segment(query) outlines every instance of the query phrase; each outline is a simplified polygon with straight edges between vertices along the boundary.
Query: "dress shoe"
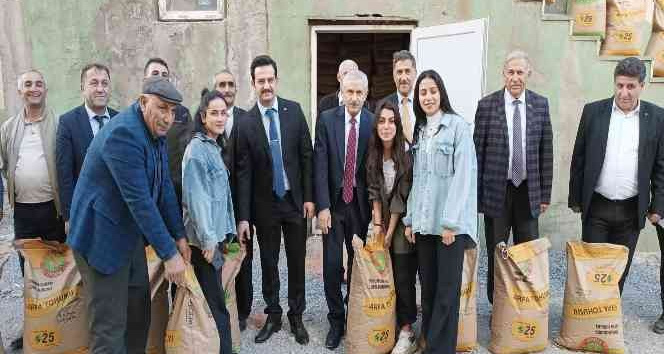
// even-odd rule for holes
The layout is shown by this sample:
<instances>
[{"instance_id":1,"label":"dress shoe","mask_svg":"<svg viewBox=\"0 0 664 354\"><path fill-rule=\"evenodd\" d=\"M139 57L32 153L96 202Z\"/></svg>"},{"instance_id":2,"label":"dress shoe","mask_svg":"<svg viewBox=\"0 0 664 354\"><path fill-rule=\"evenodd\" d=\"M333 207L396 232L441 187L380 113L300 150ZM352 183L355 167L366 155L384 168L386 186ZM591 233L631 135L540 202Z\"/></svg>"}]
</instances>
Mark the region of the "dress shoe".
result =
<instances>
[{"instance_id":1,"label":"dress shoe","mask_svg":"<svg viewBox=\"0 0 664 354\"><path fill-rule=\"evenodd\" d=\"M17 351L23 349L23 339L24 338L20 337L16 339L10 344L10 348L14 351Z\"/></svg>"},{"instance_id":2,"label":"dress shoe","mask_svg":"<svg viewBox=\"0 0 664 354\"><path fill-rule=\"evenodd\" d=\"M664 312L659 319L655 322L653 329L654 332L658 334L664 334Z\"/></svg>"},{"instance_id":3,"label":"dress shoe","mask_svg":"<svg viewBox=\"0 0 664 354\"><path fill-rule=\"evenodd\" d=\"M281 321L270 321L268 320L258 333L255 338L255 343L263 343L267 341L273 334L281 330L282 325Z\"/></svg>"},{"instance_id":4,"label":"dress shoe","mask_svg":"<svg viewBox=\"0 0 664 354\"><path fill-rule=\"evenodd\" d=\"M292 334L293 332L296 342L302 345L307 345L309 342L309 336L307 331L303 324L302 319L290 320L290 329Z\"/></svg>"},{"instance_id":5,"label":"dress shoe","mask_svg":"<svg viewBox=\"0 0 664 354\"><path fill-rule=\"evenodd\" d=\"M240 319L239 322L239 328L241 332L246 330L247 326L247 319Z\"/></svg>"},{"instance_id":6,"label":"dress shoe","mask_svg":"<svg viewBox=\"0 0 664 354\"><path fill-rule=\"evenodd\" d=\"M341 328L331 327L327 335L325 343L325 347L328 349L332 350L336 349L339 345L344 334L342 329Z\"/></svg>"}]
</instances>

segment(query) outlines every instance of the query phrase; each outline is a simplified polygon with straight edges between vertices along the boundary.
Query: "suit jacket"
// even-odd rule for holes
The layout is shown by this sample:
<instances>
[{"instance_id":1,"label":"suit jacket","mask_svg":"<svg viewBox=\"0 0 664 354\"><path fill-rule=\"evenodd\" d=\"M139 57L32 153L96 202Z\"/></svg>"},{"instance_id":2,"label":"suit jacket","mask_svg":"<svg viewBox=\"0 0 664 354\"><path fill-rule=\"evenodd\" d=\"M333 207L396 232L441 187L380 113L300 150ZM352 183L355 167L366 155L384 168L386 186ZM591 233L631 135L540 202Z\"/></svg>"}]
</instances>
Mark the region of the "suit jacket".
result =
<instances>
[{"instance_id":1,"label":"suit jacket","mask_svg":"<svg viewBox=\"0 0 664 354\"><path fill-rule=\"evenodd\" d=\"M609 127L614 97L585 104L578 129L571 162L568 203L569 207L580 207L582 211L582 220L587 217L592 197L598 182L605 156L606 151ZM648 210L664 216L664 110L654 104L641 100L640 106L639 121L638 174L638 209L639 227L643 228L645 224L645 217ZM652 188L652 201L649 197Z\"/></svg>"},{"instance_id":2,"label":"suit jacket","mask_svg":"<svg viewBox=\"0 0 664 354\"><path fill-rule=\"evenodd\" d=\"M233 118L234 122L228 139L220 136L218 143L222 146L222 156L225 164L229 172L229 180L234 210L237 219L238 207L238 196L237 191L238 187L237 170L237 154L239 139L238 140L239 130L238 125L240 120L243 120L247 113L248 112L238 107L234 107L233 112Z\"/></svg>"},{"instance_id":3,"label":"suit jacket","mask_svg":"<svg viewBox=\"0 0 664 354\"><path fill-rule=\"evenodd\" d=\"M320 101L318 105L318 114L320 115L322 112L339 106L339 90L324 96Z\"/></svg>"},{"instance_id":4,"label":"suit jacket","mask_svg":"<svg viewBox=\"0 0 664 354\"><path fill-rule=\"evenodd\" d=\"M389 95L379 100L375 107L376 108L380 107L385 101L388 101L395 105L395 107L399 108L400 104L397 92L394 92ZM377 113L379 112L375 112L373 113Z\"/></svg>"},{"instance_id":5,"label":"suit jacket","mask_svg":"<svg viewBox=\"0 0 664 354\"><path fill-rule=\"evenodd\" d=\"M476 150L478 166L478 211L494 218L501 217L504 209L509 163L509 141L505 108L504 89L490 94L479 101L475 119L474 139ZM553 159L552 130L547 99L527 89L525 95L526 107L526 148L525 159L529 202L531 216L537 218L540 213L540 204L550 204L553 172Z\"/></svg>"},{"instance_id":6,"label":"suit jacket","mask_svg":"<svg viewBox=\"0 0 664 354\"><path fill-rule=\"evenodd\" d=\"M343 184L345 157L345 107L341 106L335 109L323 112L317 120L314 157L315 201L317 210L329 209L334 210L342 190ZM374 115L364 107L361 112L357 151L355 180L361 221L368 223L372 212L369 204L366 170L366 156L368 143L373 125Z\"/></svg>"},{"instance_id":7,"label":"suit jacket","mask_svg":"<svg viewBox=\"0 0 664 354\"><path fill-rule=\"evenodd\" d=\"M242 119L238 119L233 123L239 128L235 167L237 171L238 219L248 221L261 226L270 225L272 212L273 198L273 182L272 161L268 138L264 128L261 113L257 104ZM283 164L290 186L290 191L296 207L302 214L304 202L313 202L312 191L312 159L313 151L310 132L303 111L298 103L278 97L278 104Z\"/></svg>"},{"instance_id":8,"label":"suit jacket","mask_svg":"<svg viewBox=\"0 0 664 354\"><path fill-rule=\"evenodd\" d=\"M102 274L113 274L128 262L141 237L153 246L160 259L167 260L177 253L174 240L185 236L181 213L178 207L172 183L168 171L168 158L164 138L154 139L148 130L137 102L108 122L90 144L73 196L69 234L66 242L93 267Z\"/></svg>"},{"instance_id":9,"label":"suit jacket","mask_svg":"<svg viewBox=\"0 0 664 354\"><path fill-rule=\"evenodd\" d=\"M59 122L56 137L56 160L60 200L62 216L65 221L69 221L71 204L74 188L80 173L87 150L93 138L93 132L90 124L89 117L84 105L81 105L69 111L61 116ZM108 112L111 119L119 112L109 107Z\"/></svg>"},{"instance_id":10,"label":"suit jacket","mask_svg":"<svg viewBox=\"0 0 664 354\"><path fill-rule=\"evenodd\" d=\"M185 149L193 136L194 128L194 122L187 107L177 104L176 109L175 116L173 124L166 137L168 150L169 168L174 187L178 203L181 209L182 193L182 161Z\"/></svg>"}]
</instances>

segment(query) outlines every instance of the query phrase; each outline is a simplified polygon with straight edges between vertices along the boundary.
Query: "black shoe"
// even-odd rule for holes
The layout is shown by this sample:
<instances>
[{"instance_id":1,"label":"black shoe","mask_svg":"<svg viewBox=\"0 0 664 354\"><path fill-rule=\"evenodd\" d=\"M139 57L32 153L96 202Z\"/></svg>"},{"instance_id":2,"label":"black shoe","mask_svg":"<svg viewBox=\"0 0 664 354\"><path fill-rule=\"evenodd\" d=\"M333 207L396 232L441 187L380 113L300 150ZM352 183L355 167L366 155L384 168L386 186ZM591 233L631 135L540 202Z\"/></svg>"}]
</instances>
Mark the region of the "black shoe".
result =
<instances>
[{"instance_id":1,"label":"black shoe","mask_svg":"<svg viewBox=\"0 0 664 354\"><path fill-rule=\"evenodd\" d=\"M655 323L652 331L658 334L664 334L664 312L660 317Z\"/></svg>"},{"instance_id":2,"label":"black shoe","mask_svg":"<svg viewBox=\"0 0 664 354\"><path fill-rule=\"evenodd\" d=\"M301 319L297 319L293 320L290 320L290 329L292 334L293 332L296 342L302 345L307 345L309 342L309 336L307 331L305 328Z\"/></svg>"},{"instance_id":3,"label":"black shoe","mask_svg":"<svg viewBox=\"0 0 664 354\"><path fill-rule=\"evenodd\" d=\"M241 332L246 330L247 326L247 319L240 319L239 322L239 328Z\"/></svg>"},{"instance_id":4,"label":"black shoe","mask_svg":"<svg viewBox=\"0 0 664 354\"><path fill-rule=\"evenodd\" d=\"M331 327L327 335L325 343L325 347L328 349L332 350L336 349L339 345L344 334L343 330L340 328L335 327Z\"/></svg>"},{"instance_id":5,"label":"black shoe","mask_svg":"<svg viewBox=\"0 0 664 354\"><path fill-rule=\"evenodd\" d=\"M281 321L272 321L268 319L268 320L258 333L255 338L255 343L263 343L267 341L273 334L281 330L282 325Z\"/></svg>"},{"instance_id":6,"label":"black shoe","mask_svg":"<svg viewBox=\"0 0 664 354\"><path fill-rule=\"evenodd\" d=\"M21 337L16 339L11 343L10 348L14 351L15 351L23 349L23 338Z\"/></svg>"}]
</instances>

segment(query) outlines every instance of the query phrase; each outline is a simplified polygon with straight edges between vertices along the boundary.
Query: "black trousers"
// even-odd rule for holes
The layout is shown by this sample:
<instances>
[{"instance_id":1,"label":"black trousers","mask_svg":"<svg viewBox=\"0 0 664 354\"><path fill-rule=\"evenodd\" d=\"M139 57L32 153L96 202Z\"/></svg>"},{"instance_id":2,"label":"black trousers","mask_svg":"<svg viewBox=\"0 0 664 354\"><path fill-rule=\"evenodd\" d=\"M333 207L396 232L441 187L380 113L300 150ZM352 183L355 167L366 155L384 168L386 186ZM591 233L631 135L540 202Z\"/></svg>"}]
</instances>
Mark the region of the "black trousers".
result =
<instances>
[{"instance_id":1,"label":"black trousers","mask_svg":"<svg viewBox=\"0 0 664 354\"><path fill-rule=\"evenodd\" d=\"M221 278L220 270L215 269L214 266L206 261L200 249L192 246L191 261L197 278L216 324L220 340L220 354L232 354L232 347L230 321L230 316L225 304L225 295Z\"/></svg>"},{"instance_id":2,"label":"black trousers","mask_svg":"<svg viewBox=\"0 0 664 354\"><path fill-rule=\"evenodd\" d=\"M64 243L66 239L64 228L64 223L61 217L59 217L54 200L41 203L15 203L14 208L14 221L15 239L19 239L40 238L44 240L55 241ZM19 257L21 272L24 273L24 259L19 252Z\"/></svg>"},{"instance_id":3,"label":"black trousers","mask_svg":"<svg viewBox=\"0 0 664 354\"><path fill-rule=\"evenodd\" d=\"M257 238L260 250L262 273L262 290L264 299L267 305L265 312L268 316L268 321L280 322L283 311L279 303L280 282L278 265L282 234L282 230L287 259L288 275L288 299L289 309L288 314L289 318L300 318L305 309L305 268L306 246L306 221L294 202L289 192L282 198L274 197L272 208L272 223L268 225L256 225Z\"/></svg>"},{"instance_id":4,"label":"black trousers","mask_svg":"<svg viewBox=\"0 0 664 354\"><path fill-rule=\"evenodd\" d=\"M619 283L620 291L622 293L625 281L628 275L632 260L638 241L640 231L638 217L638 197L633 197L627 200L613 201L606 198L598 193L594 193L591 200L591 204L587 216L583 218L582 231L582 241L592 243L611 243L628 247L629 253L627 265Z\"/></svg>"},{"instance_id":5,"label":"black trousers","mask_svg":"<svg viewBox=\"0 0 664 354\"><path fill-rule=\"evenodd\" d=\"M81 255L74 251L76 262L82 278L86 296L86 304L88 309L89 333L89 353L118 354L132 354L145 353L150 323L151 305L149 284L144 239L139 237L129 262L113 274L106 275L89 266L87 262Z\"/></svg>"},{"instance_id":6,"label":"black trousers","mask_svg":"<svg viewBox=\"0 0 664 354\"><path fill-rule=\"evenodd\" d=\"M663 311L664 313L664 229L658 225L656 228L658 237L661 256L660 269L660 288L661 286L660 294L662 302Z\"/></svg>"},{"instance_id":7,"label":"black trousers","mask_svg":"<svg viewBox=\"0 0 664 354\"><path fill-rule=\"evenodd\" d=\"M494 276L494 254L495 246L501 242L507 243L509 239L510 231L512 231L514 244L519 244L539 238L538 219L531 216L528 192L527 181L524 180L517 188L508 180L505 197L505 205L502 217L494 218L484 215L485 227L485 235L488 259L487 288L487 298L491 304L493 300Z\"/></svg>"},{"instance_id":8,"label":"black trousers","mask_svg":"<svg viewBox=\"0 0 664 354\"><path fill-rule=\"evenodd\" d=\"M344 241L348 256L347 268L347 295L350 288L352 271L352 265L354 253L352 246L352 237L356 234L364 240L368 229L368 223L363 226L359 216L359 206L357 202L357 195L354 190L353 200L347 204L342 200L341 192L333 210L331 209L332 227L328 234L323 236L323 267L324 289L328 310L327 318L331 326L342 329L344 328L346 317L344 305L346 301L342 294L341 286L344 274L343 259L343 249Z\"/></svg>"},{"instance_id":9,"label":"black trousers","mask_svg":"<svg viewBox=\"0 0 664 354\"><path fill-rule=\"evenodd\" d=\"M441 235L424 235L416 234L416 245L421 281L422 323L421 333L427 343L424 353L447 354L452 354L456 353L457 336L464 251L468 241L466 235L457 235L455 241L449 246L442 243Z\"/></svg>"},{"instance_id":10,"label":"black trousers","mask_svg":"<svg viewBox=\"0 0 664 354\"><path fill-rule=\"evenodd\" d=\"M254 236L253 224L250 227L250 232L251 238L245 246L246 248L246 255L242 263L241 268L235 280L235 287L238 312L238 318L241 320L246 320L250 315L253 302L253 284L252 269L254 245L253 235Z\"/></svg>"},{"instance_id":11,"label":"black trousers","mask_svg":"<svg viewBox=\"0 0 664 354\"><path fill-rule=\"evenodd\" d=\"M404 254L397 254L393 252L391 254L397 302L396 303L397 325L400 327L415 323L417 319L416 290L416 281L418 266L418 261L416 252Z\"/></svg>"}]
</instances>

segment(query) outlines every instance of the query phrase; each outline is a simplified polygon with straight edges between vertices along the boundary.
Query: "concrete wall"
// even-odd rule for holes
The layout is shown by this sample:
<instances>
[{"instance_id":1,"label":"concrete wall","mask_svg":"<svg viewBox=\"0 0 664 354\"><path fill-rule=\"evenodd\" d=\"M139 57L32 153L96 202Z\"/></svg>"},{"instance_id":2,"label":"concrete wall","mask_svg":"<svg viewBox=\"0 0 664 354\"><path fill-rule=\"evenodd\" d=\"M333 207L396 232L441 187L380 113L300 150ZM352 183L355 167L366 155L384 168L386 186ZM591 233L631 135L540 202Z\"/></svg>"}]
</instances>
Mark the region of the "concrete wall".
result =
<instances>
[{"instance_id":1,"label":"concrete wall","mask_svg":"<svg viewBox=\"0 0 664 354\"><path fill-rule=\"evenodd\" d=\"M541 21L539 2L510 0L371 0L360 2L337 0L318 1L304 0L252 1L230 0L227 4L226 20L218 22L163 23L157 21L156 0L58 0L57 7L51 2L32 0L4 0L0 6L0 51L5 107L0 106L0 119L14 112L17 105L15 77L17 72L33 67L43 70L49 83L49 102L59 113L79 104L79 68L85 63L95 60L110 64L113 77L113 103L117 108L127 104L138 94L144 61L150 56L163 56L171 65L177 84L185 94L187 106L194 107L200 89L209 84L213 73L226 65L237 74L240 87L239 104L247 106L252 100L248 67L252 56L263 53L270 53L279 64L280 94L302 103L305 112L309 112L310 92L310 51L308 18L350 16L359 13L380 13L384 16L399 16L417 19L422 27L485 17L490 18L487 89L489 93L502 87L501 67L504 56L513 49L520 48L530 52L535 70L528 87L549 97L555 137L555 171L552 207L540 220L542 234L551 237L555 246L560 248L566 239L580 237L580 220L566 208L569 161L582 104L612 95L612 72L615 62L599 60L595 43L569 40L567 22ZM664 106L664 84L648 84L644 98ZM658 246L651 226L641 234L640 249L656 251Z\"/></svg>"}]
</instances>

